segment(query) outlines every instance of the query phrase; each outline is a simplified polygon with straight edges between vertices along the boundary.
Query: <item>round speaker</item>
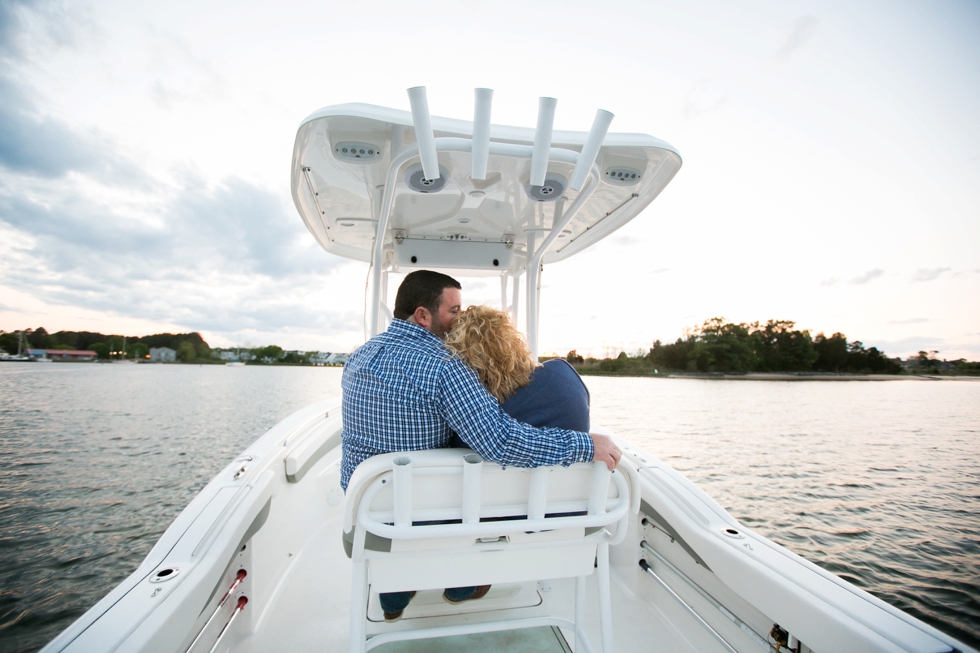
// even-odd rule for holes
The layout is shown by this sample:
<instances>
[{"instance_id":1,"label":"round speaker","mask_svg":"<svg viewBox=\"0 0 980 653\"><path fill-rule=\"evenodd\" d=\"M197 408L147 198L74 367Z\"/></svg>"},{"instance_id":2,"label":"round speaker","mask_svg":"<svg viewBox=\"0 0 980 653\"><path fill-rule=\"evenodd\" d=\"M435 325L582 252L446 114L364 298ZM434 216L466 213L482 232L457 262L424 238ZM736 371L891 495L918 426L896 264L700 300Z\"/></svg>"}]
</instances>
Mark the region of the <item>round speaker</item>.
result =
<instances>
[{"instance_id":1,"label":"round speaker","mask_svg":"<svg viewBox=\"0 0 980 653\"><path fill-rule=\"evenodd\" d=\"M526 185L526 193L534 200L544 202L550 202L558 200L564 194L568 183L566 178L559 174L555 173L548 173L543 184L539 186Z\"/></svg>"},{"instance_id":2,"label":"round speaker","mask_svg":"<svg viewBox=\"0 0 980 653\"><path fill-rule=\"evenodd\" d=\"M421 193L434 193L443 189L448 182L449 174L447 169L441 165L439 165L440 178L436 179L426 179L423 170L421 163L411 166L407 171L405 177L405 182L411 189Z\"/></svg>"}]
</instances>

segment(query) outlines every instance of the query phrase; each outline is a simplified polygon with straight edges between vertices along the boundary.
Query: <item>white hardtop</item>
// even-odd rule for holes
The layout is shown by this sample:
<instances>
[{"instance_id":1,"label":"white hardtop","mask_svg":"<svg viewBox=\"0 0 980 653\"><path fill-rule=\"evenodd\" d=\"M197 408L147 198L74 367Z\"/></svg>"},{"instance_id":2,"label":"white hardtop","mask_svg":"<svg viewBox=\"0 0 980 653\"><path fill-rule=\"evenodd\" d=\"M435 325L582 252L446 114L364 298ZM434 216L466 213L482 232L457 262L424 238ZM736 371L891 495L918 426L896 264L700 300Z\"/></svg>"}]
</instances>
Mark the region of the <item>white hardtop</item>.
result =
<instances>
[{"instance_id":1,"label":"white hardtop","mask_svg":"<svg viewBox=\"0 0 980 653\"><path fill-rule=\"evenodd\" d=\"M334 254L370 263L365 330L366 339L384 330L391 313L386 304L389 273L433 268L464 276L500 276L502 305L517 323L521 276L526 290L527 337L533 356L537 356L540 276L545 264L565 259L600 240L634 218L656 198L682 166L679 153L667 143L647 135L607 133L614 114L599 109L589 132L553 131L557 100L540 97L535 129L491 124L492 89L476 89L473 122L430 116L424 86L408 90L412 112L358 103L322 108L303 121L295 138L291 172L293 200L307 227L324 249Z\"/></svg>"},{"instance_id":2,"label":"white hardtop","mask_svg":"<svg viewBox=\"0 0 980 653\"><path fill-rule=\"evenodd\" d=\"M418 192L407 184L408 173L420 163L417 154L404 162L395 178L394 205L384 237L386 262L399 268L450 268L463 275L515 271L526 263L529 234L548 235L557 215L580 194L566 185L589 133L584 131L553 131L547 171L549 180L565 183L561 193L539 202L527 194L535 129L491 124L491 143L515 145L504 154L490 153L485 180L472 178L471 152L440 148L437 161L448 176L435 192ZM412 112L359 103L328 106L308 116L299 127L294 146L291 182L294 202L308 228L324 249L338 255L371 263L372 248L391 162L403 148L418 148ZM636 216L661 192L682 165L679 153L666 142L645 134L607 133L596 160L601 180L592 196L558 237L558 242L542 257L545 263L563 260L605 237ZM473 139L473 121L431 116L431 125L436 141ZM399 250L415 241L439 243L437 249L422 243L412 264L410 252L401 257ZM476 244L495 244L494 248L481 247Z\"/></svg>"}]
</instances>

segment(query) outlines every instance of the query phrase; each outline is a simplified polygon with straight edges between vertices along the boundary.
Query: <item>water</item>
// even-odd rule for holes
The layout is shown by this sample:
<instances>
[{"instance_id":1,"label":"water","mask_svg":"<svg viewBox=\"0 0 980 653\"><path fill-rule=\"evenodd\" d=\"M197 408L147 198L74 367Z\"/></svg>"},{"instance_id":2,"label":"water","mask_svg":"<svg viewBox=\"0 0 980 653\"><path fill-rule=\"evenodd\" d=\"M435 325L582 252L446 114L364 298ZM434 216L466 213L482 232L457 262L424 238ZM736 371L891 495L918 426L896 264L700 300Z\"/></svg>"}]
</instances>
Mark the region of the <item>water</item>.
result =
<instances>
[{"instance_id":1,"label":"water","mask_svg":"<svg viewBox=\"0 0 980 653\"><path fill-rule=\"evenodd\" d=\"M980 385L968 381L855 383L672 380L589 377L594 420L663 459L695 481L745 525L974 646L980 646ZM180 510L227 462L283 417L312 402L340 394L340 369L322 368L52 364L0 364L0 651L34 651L48 641L131 573Z\"/></svg>"}]
</instances>

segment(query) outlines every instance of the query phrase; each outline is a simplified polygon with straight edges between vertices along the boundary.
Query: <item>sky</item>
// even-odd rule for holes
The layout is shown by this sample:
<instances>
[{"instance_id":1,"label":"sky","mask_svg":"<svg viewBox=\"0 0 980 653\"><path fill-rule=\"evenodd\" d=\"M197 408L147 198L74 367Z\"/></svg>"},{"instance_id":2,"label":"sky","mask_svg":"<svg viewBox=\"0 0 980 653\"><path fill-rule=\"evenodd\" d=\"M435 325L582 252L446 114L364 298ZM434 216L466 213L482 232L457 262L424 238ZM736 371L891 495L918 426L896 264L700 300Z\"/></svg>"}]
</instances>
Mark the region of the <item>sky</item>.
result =
<instances>
[{"instance_id":1,"label":"sky","mask_svg":"<svg viewBox=\"0 0 980 653\"><path fill-rule=\"evenodd\" d=\"M349 351L362 342L366 265L325 253L307 232L290 198L289 163L299 121L322 106L360 101L408 110L407 87L425 85L432 114L470 119L474 87L494 88L493 122L533 127L539 96L558 97L556 129L588 130L597 107L616 113L611 130L648 133L674 145L685 161L676 178L650 207L613 235L571 259L545 267L542 281L541 352L605 354L646 350L654 340L672 341L712 316L742 323L785 318L814 333L840 333L898 357L936 349L940 358L980 360L980 56L980 2L509 2L115 2L0 2L0 329L88 330L131 335L199 330L212 347L277 344L287 349ZM463 279L464 303L499 302L497 280Z\"/></svg>"}]
</instances>

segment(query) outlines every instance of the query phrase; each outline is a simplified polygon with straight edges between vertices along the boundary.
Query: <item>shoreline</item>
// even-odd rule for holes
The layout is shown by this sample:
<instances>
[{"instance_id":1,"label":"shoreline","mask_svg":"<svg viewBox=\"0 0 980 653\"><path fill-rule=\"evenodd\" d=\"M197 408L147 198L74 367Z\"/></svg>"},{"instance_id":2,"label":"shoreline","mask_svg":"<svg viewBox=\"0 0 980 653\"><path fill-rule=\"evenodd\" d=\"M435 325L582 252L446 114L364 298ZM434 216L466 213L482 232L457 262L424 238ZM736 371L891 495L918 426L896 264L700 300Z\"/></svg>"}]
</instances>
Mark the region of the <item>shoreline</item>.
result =
<instances>
[{"instance_id":1,"label":"shoreline","mask_svg":"<svg viewBox=\"0 0 980 653\"><path fill-rule=\"evenodd\" d=\"M833 382L855 382L896 381L905 380L928 381L966 380L980 381L980 377L961 375L952 376L926 375L863 374L780 373L749 373L743 374L697 373L647 374L618 373L585 371L576 369L581 376L673 379L708 380L771 381L789 381L793 382L810 381Z\"/></svg>"}]
</instances>

